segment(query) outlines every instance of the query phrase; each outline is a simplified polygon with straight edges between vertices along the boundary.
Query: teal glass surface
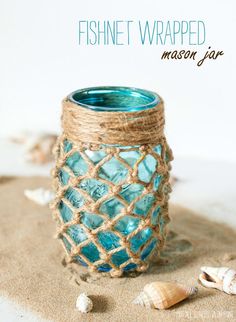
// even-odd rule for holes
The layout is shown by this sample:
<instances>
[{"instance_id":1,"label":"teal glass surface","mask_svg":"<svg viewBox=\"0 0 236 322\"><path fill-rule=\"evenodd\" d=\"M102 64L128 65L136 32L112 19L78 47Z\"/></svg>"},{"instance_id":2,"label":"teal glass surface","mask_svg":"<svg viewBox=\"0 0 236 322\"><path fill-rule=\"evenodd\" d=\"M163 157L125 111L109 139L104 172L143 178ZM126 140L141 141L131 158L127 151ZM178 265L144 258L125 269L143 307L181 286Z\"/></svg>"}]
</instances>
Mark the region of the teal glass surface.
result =
<instances>
[{"instance_id":1,"label":"teal glass surface","mask_svg":"<svg viewBox=\"0 0 236 322\"><path fill-rule=\"evenodd\" d=\"M96 110L99 114L103 111L138 111L156 106L160 101L159 97L154 93L147 91L133 88L117 87L98 87L79 90L68 96L70 100L89 109ZM155 200L154 194L157 190L162 180L162 175L153 176L156 170L157 165L157 161L152 155L148 154L138 165L138 175L139 183L123 184L119 194L119 196L129 203L134 202L137 197L141 196L147 184L152 180L153 182L153 192L147 194L135 202L133 214L121 217L114 226L113 229L126 237L137 229L139 225L146 217L153 205ZM78 187L84 191L95 201L107 195L109 191L109 186L103 182L103 179L107 180L113 184L119 184L127 179L128 173L128 169L117 159L114 157L103 164L100 168L96 180L86 178L81 180ZM141 250L141 259L146 260L159 242L153 235L153 231L157 226L162 232L165 223L161 218L162 207L156 207L151 216L151 227L147 227L133 236L129 240L131 250L134 254ZM87 174L89 170L88 166L83 157L78 151L68 155L64 169L60 169L58 177L62 185L65 186L69 183L70 175L68 169L76 176L82 176ZM108 252L117 248L121 247L120 237L115 234L111 230L98 232L97 237L98 243ZM100 206L99 212L108 218L114 218L120 214L125 206L115 197L103 201ZM99 228L104 222L104 218L99 214L80 211L81 222L85 225L87 229L93 230ZM76 208L80 209L86 201L83 195L73 187L69 187L66 191L64 197ZM134 166L141 155L138 150L130 151L130 147L120 146L120 150L119 157L125 161L130 167ZM69 227L67 233L77 246L88 238L85 232L79 224ZM92 264L100 259L99 250L95 244L91 242L81 248L81 252ZM85 149L84 153L95 166L107 156L105 149L96 151ZM125 248L114 253L111 257L112 263L119 267L129 259L129 255ZM61 201L59 207L62 220L66 223L72 220L72 212L67 204ZM66 153L69 153L74 144L65 139L63 148ZM103 271L108 271L112 269L109 264L99 264L98 270ZM122 268L124 271L133 270L138 266L134 263L130 263ZM152 149L161 156L163 146L159 145ZM70 242L63 237L63 242L69 252L71 248ZM77 255L78 262L86 266L87 264Z\"/></svg>"},{"instance_id":2,"label":"teal glass surface","mask_svg":"<svg viewBox=\"0 0 236 322\"><path fill-rule=\"evenodd\" d=\"M69 100L84 107L99 111L138 111L154 107L158 104L160 100L157 94L146 90L128 87L115 87L110 86L108 87L99 87L89 88L78 90L74 92L69 95Z\"/></svg>"}]
</instances>

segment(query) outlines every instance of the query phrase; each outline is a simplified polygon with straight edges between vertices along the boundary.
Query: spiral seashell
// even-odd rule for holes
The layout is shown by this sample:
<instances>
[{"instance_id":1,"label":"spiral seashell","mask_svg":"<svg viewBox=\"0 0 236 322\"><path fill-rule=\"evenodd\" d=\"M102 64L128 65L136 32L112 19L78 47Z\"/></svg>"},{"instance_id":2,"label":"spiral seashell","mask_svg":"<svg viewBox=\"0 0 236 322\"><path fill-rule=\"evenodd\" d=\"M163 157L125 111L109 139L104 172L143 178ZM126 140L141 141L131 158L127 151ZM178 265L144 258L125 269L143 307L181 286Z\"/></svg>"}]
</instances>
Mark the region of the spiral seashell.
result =
<instances>
[{"instance_id":1,"label":"spiral seashell","mask_svg":"<svg viewBox=\"0 0 236 322\"><path fill-rule=\"evenodd\" d=\"M228 294L236 294L236 272L234 269L227 267L209 267L203 266L205 267L201 267L201 269L202 273L199 275L199 279L202 285L209 288L215 288L219 290L223 291Z\"/></svg>"},{"instance_id":2,"label":"spiral seashell","mask_svg":"<svg viewBox=\"0 0 236 322\"><path fill-rule=\"evenodd\" d=\"M135 304L143 306L147 308L166 309L189 297L190 296L197 293L198 289L195 287L188 287L177 283L167 282L158 282L160 281L151 283L145 285L143 290L133 302Z\"/></svg>"}]
</instances>

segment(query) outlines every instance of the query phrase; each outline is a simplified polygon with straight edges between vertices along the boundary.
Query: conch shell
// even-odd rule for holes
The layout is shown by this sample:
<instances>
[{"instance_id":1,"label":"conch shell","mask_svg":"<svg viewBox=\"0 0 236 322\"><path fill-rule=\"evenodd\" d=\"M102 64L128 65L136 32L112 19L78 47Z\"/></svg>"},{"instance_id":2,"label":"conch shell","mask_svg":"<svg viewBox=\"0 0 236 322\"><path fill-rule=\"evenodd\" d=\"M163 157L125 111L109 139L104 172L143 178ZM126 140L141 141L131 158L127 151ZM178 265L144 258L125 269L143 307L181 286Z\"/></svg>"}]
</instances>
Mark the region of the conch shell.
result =
<instances>
[{"instance_id":1,"label":"conch shell","mask_svg":"<svg viewBox=\"0 0 236 322\"><path fill-rule=\"evenodd\" d=\"M225 293L230 294L236 294L236 272L234 269L227 267L209 267L203 266L205 267L201 267L201 270L203 272L199 275L199 279L202 285L209 288L215 288L225 292Z\"/></svg>"},{"instance_id":2,"label":"conch shell","mask_svg":"<svg viewBox=\"0 0 236 322\"><path fill-rule=\"evenodd\" d=\"M187 287L183 285L176 283L168 282L164 282L156 281L158 282L153 282L145 285L143 290L133 302L135 304L147 307L147 308L166 309L187 298L192 295L197 293L198 289L195 287Z\"/></svg>"}]
</instances>

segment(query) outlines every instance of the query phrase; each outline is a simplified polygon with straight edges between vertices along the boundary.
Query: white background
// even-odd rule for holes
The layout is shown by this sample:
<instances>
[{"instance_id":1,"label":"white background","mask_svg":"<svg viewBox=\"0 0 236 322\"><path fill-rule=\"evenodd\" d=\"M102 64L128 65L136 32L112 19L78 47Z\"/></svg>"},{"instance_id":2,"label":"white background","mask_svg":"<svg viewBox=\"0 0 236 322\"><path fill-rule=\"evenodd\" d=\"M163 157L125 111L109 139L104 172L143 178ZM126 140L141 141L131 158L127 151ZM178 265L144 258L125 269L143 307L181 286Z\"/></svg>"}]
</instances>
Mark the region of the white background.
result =
<instances>
[{"instance_id":1,"label":"white background","mask_svg":"<svg viewBox=\"0 0 236 322\"><path fill-rule=\"evenodd\" d=\"M176 156L193 156L213 159L236 160L235 140L236 136L235 117L235 86L236 82L235 69L235 0L190 1L186 0L172 1L159 1L155 0L135 1L122 0L114 1L43 0L39 1L25 0L0 0L0 115L1 121L0 136L5 136L24 129L60 131L60 103L62 98L75 89L98 85L123 85L140 87L156 91L164 98L166 106L166 130L169 142ZM161 61L160 56L166 47L150 46L79 46L77 41L78 33L78 21L87 19L144 20L203 20L206 25L206 42L204 46L193 47L203 54L209 45L216 50L223 50L226 54L214 61L206 61L202 67L197 67L194 61ZM182 49L178 45L170 49Z\"/></svg>"}]
</instances>

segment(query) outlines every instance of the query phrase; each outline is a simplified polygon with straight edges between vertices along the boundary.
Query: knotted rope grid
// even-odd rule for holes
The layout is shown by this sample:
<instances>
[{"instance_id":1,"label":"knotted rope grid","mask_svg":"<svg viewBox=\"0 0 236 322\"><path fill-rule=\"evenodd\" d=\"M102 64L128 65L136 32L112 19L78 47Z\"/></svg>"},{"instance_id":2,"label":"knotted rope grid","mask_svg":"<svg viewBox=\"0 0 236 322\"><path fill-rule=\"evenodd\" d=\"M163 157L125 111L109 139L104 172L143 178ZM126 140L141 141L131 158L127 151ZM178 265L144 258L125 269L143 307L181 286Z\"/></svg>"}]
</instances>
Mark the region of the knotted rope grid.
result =
<instances>
[{"instance_id":1,"label":"knotted rope grid","mask_svg":"<svg viewBox=\"0 0 236 322\"><path fill-rule=\"evenodd\" d=\"M156 240L156 244L151 250L147 257L155 251L159 251L163 245L166 233L165 225L169 221L168 212L168 201L170 189L169 178L170 162L172 158L172 153L163 134L164 124L164 109L162 101L154 108L136 112L100 112L87 109L65 99L63 105L62 123L64 132L58 139L55 149L56 166L52 172L54 189L57 195L51 206L55 218L58 223L57 237L61 239L70 261L81 261L89 267L91 271L98 271L100 266L108 265L112 276L120 276L128 265L133 265L137 271L145 271L148 266L147 258L142 255ZM117 183L100 176L102 167L114 157L126 170L128 175ZM92 179L107 186L108 192L96 200L83 188L82 183ZM156 167L152 173L150 179L146 182L140 179L140 166L147 156L152 156L156 161ZM116 229L116 224L127 216L140 220L138 226L127 235ZM98 235L102 232L110 232L118 238L120 246L107 250L99 240ZM77 175L66 161L77 152L86 165L87 172ZM111 218L105 213L101 211L101 205L114 198L123 206L117 215ZM132 239L139 235L143 230L148 228L152 229L152 236L136 251L132 250ZM143 190L133 200L129 201L121 194L124 185L131 185L135 184L142 186ZM144 217L134 212L138 202L151 195L154 201ZM102 222L98 227L90 228L82 221L83 213L95 214L101 218ZM79 225L88 238L77 244L68 230L75 225ZM83 247L91 243L96 247L99 253L99 258L92 262L83 252ZM67 197L68 189L72 189L83 198L84 203L77 208ZM139 157L132 166L128 163L126 159L121 157L121 152L130 152L139 151ZM103 151L105 156L99 162L94 163L85 151ZM67 206L73 217L67 222L63 219L59 209L61 203ZM113 260L114 256L124 249L127 254L126 260L119 265ZM152 223L152 216L156 208L160 207L158 223ZM61 170L67 173L69 179L66 183L62 181L60 176ZM72 144L68 152L64 146L67 140ZM156 189L154 183L158 175L161 180ZM156 145L160 147L160 151L155 149Z\"/></svg>"}]
</instances>

